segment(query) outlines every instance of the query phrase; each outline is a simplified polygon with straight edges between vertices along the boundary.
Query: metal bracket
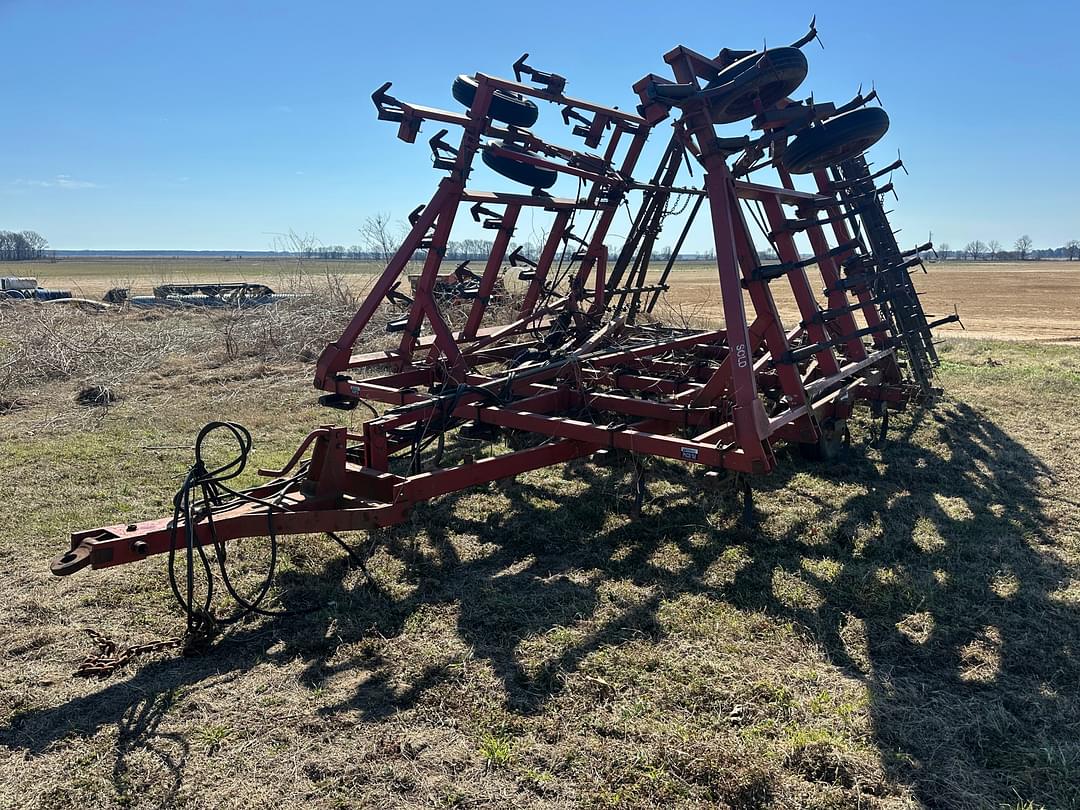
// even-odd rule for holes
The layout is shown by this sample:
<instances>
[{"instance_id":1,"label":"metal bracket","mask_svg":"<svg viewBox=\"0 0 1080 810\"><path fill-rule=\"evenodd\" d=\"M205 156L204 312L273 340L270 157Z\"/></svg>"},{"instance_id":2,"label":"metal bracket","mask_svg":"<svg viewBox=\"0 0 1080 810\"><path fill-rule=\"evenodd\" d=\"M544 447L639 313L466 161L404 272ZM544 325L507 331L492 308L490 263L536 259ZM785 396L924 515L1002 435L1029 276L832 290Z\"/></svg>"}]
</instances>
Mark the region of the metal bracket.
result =
<instances>
[{"instance_id":1,"label":"metal bracket","mask_svg":"<svg viewBox=\"0 0 1080 810\"><path fill-rule=\"evenodd\" d=\"M378 111L378 119L396 122L401 122L404 118L404 110L399 100L389 95L386 91L392 86L392 82L386 82L375 91L371 97Z\"/></svg>"},{"instance_id":2,"label":"metal bracket","mask_svg":"<svg viewBox=\"0 0 1080 810\"><path fill-rule=\"evenodd\" d=\"M445 141L444 136L448 134L448 129L443 129L438 132L428 141L433 155L433 166L438 169L442 169L449 170L454 168L456 158L458 154L458 149Z\"/></svg>"},{"instance_id":3,"label":"metal bracket","mask_svg":"<svg viewBox=\"0 0 1080 810\"><path fill-rule=\"evenodd\" d=\"M507 257L511 267L517 267L523 265L535 269L538 263L520 254L523 247L519 245Z\"/></svg>"},{"instance_id":4,"label":"metal bracket","mask_svg":"<svg viewBox=\"0 0 1080 810\"><path fill-rule=\"evenodd\" d=\"M571 106L565 106L561 113L565 124L569 125L572 118L581 124L572 128L572 134L584 138L586 145L593 148L599 145L605 131L611 126L611 117L597 111L591 119L579 113Z\"/></svg>"},{"instance_id":5,"label":"metal bracket","mask_svg":"<svg viewBox=\"0 0 1080 810\"><path fill-rule=\"evenodd\" d=\"M809 43L816 40L823 50L824 46L820 39L816 26L816 15L814 15L810 22L808 32L802 37L791 44L791 47L800 48Z\"/></svg>"},{"instance_id":6,"label":"metal bracket","mask_svg":"<svg viewBox=\"0 0 1080 810\"><path fill-rule=\"evenodd\" d=\"M522 82L522 75L528 75L531 81L544 86L548 92L554 95L561 95L567 83L566 78L554 73L544 72L530 66L524 61L530 56L525 52L513 65L514 76L518 82Z\"/></svg>"},{"instance_id":7,"label":"metal bracket","mask_svg":"<svg viewBox=\"0 0 1080 810\"><path fill-rule=\"evenodd\" d=\"M503 214L497 212L485 207L482 203L477 202L470 208L470 212L475 222L482 224L482 227L486 229L497 230L501 229L503 225ZM482 221L481 217L485 217Z\"/></svg>"}]
</instances>

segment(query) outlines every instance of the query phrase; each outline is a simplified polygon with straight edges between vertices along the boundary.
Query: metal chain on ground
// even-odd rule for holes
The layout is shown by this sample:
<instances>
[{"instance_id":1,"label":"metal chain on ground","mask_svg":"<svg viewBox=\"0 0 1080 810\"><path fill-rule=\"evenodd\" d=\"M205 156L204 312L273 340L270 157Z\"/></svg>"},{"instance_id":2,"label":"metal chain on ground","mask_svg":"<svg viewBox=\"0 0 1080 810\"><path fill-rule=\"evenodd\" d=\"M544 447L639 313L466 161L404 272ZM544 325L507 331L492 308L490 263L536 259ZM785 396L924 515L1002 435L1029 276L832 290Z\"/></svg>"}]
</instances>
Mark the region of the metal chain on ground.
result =
<instances>
[{"instance_id":1,"label":"metal chain on ground","mask_svg":"<svg viewBox=\"0 0 1080 810\"><path fill-rule=\"evenodd\" d=\"M122 647L116 642L90 628L82 628L90 637L98 649L98 653L89 655L74 671L73 677L91 678L96 677L104 678L111 675L135 658L160 652L176 649L183 649L186 653L200 648L214 631L212 625L207 623L205 630L147 643Z\"/></svg>"}]
</instances>

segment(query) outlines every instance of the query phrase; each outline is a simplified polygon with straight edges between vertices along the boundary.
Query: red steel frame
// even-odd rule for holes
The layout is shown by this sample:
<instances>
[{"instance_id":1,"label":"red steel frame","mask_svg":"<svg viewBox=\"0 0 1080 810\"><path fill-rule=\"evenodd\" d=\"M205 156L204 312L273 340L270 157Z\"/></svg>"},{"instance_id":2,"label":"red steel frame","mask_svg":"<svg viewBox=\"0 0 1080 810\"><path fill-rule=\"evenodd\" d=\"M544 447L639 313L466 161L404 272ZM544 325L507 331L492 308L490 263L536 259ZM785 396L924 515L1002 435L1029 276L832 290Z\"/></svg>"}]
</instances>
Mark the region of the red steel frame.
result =
<instances>
[{"instance_id":1,"label":"red steel frame","mask_svg":"<svg viewBox=\"0 0 1080 810\"><path fill-rule=\"evenodd\" d=\"M392 406L354 431L327 425L312 432L285 469L266 472L274 479L251 494L280 494L278 507L243 501L213 517L218 541L265 534L269 518L278 534L368 529L400 523L416 502L611 448L759 475L774 469L776 441L817 443L826 425L847 418L858 399L902 405L909 393L870 291L856 289L854 302L841 284L841 261L860 250L847 229L841 205L824 173L817 174L818 192L798 191L782 168L776 187L735 179L728 164L731 152L718 137L703 100L691 98L677 110L676 139L705 169L704 193L710 213L723 313L723 328L680 329L641 323L612 307L605 240L618 208L631 191L646 187L631 179L648 136L671 110L648 99L649 75L634 86L642 100L641 115L565 96L560 83L537 86L479 74L474 102L464 114L399 102L380 91L374 96L382 118L400 123L398 137L413 142L424 120L459 126L463 133L446 175L346 329L318 358L314 383L340 406L371 399ZM432 293L461 205L479 205L495 215L496 235L482 273L478 295L456 326ZM169 550L173 531L168 519L99 528L72 534L71 550L53 560L54 574L117 565ZM594 116L585 131L588 145L605 144L600 156L546 143L527 130L504 128L489 113L496 90L534 98ZM506 323L492 322L489 297L506 263L515 228L525 208L548 213L552 221L518 310ZM413 452L408 470L395 459L420 444L429 428L444 434L464 425L534 437L535 446L425 470L416 469L420 451ZM473 190L467 185L480 149L577 178L587 191L577 198ZM358 342L416 254L424 258L399 343L395 349L355 353ZM665 56L678 83L700 83L724 65L679 46ZM762 266L743 207L761 205L783 271ZM791 287L802 321L797 327L784 326L769 286L782 276ZM805 231L827 294L825 308L818 302L793 236ZM580 244L566 273L553 273L562 245ZM481 143L484 138L508 138L529 149L527 154ZM570 230L579 211L594 217L584 237ZM211 543L211 528L206 520L195 526L196 543ZM365 376L377 366L388 370L379 376ZM833 245L823 225L831 222Z\"/></svg>"}]
</instances>

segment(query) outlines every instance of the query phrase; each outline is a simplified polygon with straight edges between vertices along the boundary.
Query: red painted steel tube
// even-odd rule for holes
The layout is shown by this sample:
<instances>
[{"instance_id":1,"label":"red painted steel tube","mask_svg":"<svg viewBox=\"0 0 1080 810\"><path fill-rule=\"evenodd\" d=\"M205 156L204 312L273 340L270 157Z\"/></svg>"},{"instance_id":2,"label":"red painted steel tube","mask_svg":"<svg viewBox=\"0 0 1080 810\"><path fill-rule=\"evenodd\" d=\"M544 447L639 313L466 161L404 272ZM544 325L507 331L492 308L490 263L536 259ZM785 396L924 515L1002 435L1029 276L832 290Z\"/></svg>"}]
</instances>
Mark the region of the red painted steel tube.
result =
<instances>
[{"instance_id":1,"label":"red painted steel tube","mask_svg":"<svg viewBox=\"0 0 1080 810\"><path fill-rule=\"evenodd\" d=\"M274 534L281 535L367 530L399 523L405 519L409 508L406 503L349 506L331 502L324 508L274 512L272 517L265 507L245 504L214 518L213 527L219 542L243 538L269 535L272 526ZM72 573L82 567L105 568L141 560L153 555L167 553L172 545L171 517L133 524L121 524L93 530L80 534L96 536L80 540L71 552L58 556L53 563L54 573ZM210 545L213 541L210 524L205 519L195 525L196 545ZM181 521L176 537L179 549L184 547L184 525ZM86 558L81 566L65 559L69 554Z\"/></svg>"},{"instance_id":2,"label":"red painted steel tube","mask_svg":"<svg viewBox=\"0 0 1080 810\"><path fill-rule=\"evenodd\" d=\"M814 224L806 229L806 235L817 258L817 265L827 293L828 309L846 309L851 302L846 293L837 287L840 279L839 264L837 258L830 255L828 241L821 225ZM852 312L844 312L835 319L841 334L852 334L859 328ZM847 357L858 361L866 356L865 347L860 339L854 338L844 344ZM794 183L790 173L781 166L776 169L785 188L793 189ZM774 229L781 226L773 225ZM811 217L816 220L816 214Z\"/></svg>"},{"instance_id":3,"label":"red painted steel tube","mask_svg":"<svg viewBox=\"0 0 1080 810\"><path fill-rule=\"evenodd\" d=\"M534 274L520 308L520 316L524 317L532 314L543 288L543 286L559 248L560 243L565 232L570 218L570 211L558 211L544 246L538 259Z\"/></svg>"},{"instance_id":4,"label":"red painted steel tube","mask_svg":"<svg viewBox=\"0 0 1080 810\"><path fill-rule=\"evenodd\" d=\"M438 213L431 247L428 251L414 295L414 304L410 311L399 347L402 365L408 363L411 359L421 325L425 317L435 326L437 321L441 319L431 295L435 280L443 258L458 206L458 200L449 196ZM436 344L445 352L451 349L436 331ZM454 190L458 191L460 187L454 186Z\"/></svg>"},{"instance_id":5,"label":"red painted steel tube","mask_svg":"<svg viewBox=\"0 0 1080 810\"><path fill-rule=\"evenodd\" d=\"M826 342L829 338L824 324L819 322L817 318L820 308L810 286L806 271L802 266L791 270L786 274L808 334L814 343ZM762 202L768 222L775 234L774 238L779 261L783 263L798 263L801 258L791 234L781 230L784 221L784 217L779 200L775 196L765 197ZM835 373L839 366L831 348L826 346L815 355L819 363L827 374Z\"/></svg>"},{"instance_id":6,"label":"red painted steel tube","mask_svg":"<svg viewBox=\"0 0 1080 810\"><path fill-rule=\"evenodd\" d=\"M591 454L599 447L576 441L557 441L538 447L515 452L507 455L483 459L444 470L437 470L412 476L401 484L398 491L406 503L422 502L438 496L473 486L560 463Z\"/></svg>"},{"instance_id":7,"label":"red painted steel tube","mask_svg":"<svg viewBox=\"0 0 1080 810\"><path fill-rule=\"evenodd\" d=\"M836 239L840 245L852 240L852 235L846 220L843 216L839 202L825 209L828 217L832 220L831 225ZM871 301L872 297L871 292L864 287L855 291L856 297L862 305L862 313L869 327L881 326L883 321L877 308ZM828 176L824 170L817 170L814 174L816 184L825 194L831 186ZM876 347L882 347L887 343L888 337L882 332L876 331L871 334L871 339ZM839 265L854 252L852 251L835 258ZM834 199L835 195L827 194Z\"/></svg>"},{"instance_id":8,"label":"red painted steel tube","mask_svg":"<svg viewBox=\"0 0 1080 810\"><path fill-rule=\"evenodd\" d=\"M419 218L339 339L325 349L317 362L315 388L334 389L333 377L347 368L353 346L417 249L438 214L458 191L458 186L449 180L443 180L431 201L421 213Z\"/></svg>"},{"instance_id":9,"label":"red painted steel tube","mask_svg":"<svg viewBox=\"0 0 1080 810\"><path fill-rule=\"evenodd\" d=\"M712 171L706 175L705 183L709 196L726 334L727 339L734 361L731 365L731 382L735 408L750 409L758 400L751 364L751 349L736 250L731 197L728 192L729 175L720 160L719 171ZM703 404L719 394L727 384L720 386L710 381L695 400ZM752 422L755 438L759 438Z\"/></svg>"},{"instance_id":10,"label":"red painted steel tube","mask_svg":"<svg viewBox=\"0 0 1080 810\"><path fill-rule=\"evenodd\" d=\"M479 72L476 76L478 81L484 80L494 88L510 92L556 102L562 105L592 112L600 113L615 121L620 121L637 127L646 124L645 120L638 115L585 100L570 97L560 94L553 94L545 89L491 76Z\"/></svg>"},{"instance_id":11,"label":"red painted steel tube","mask_svg":"<svg viewBox=\"0 0 1080 810\"><path fill-rule=\"evenodd\" d=\"M513 235L521 208L520 204L511 204L506 206L488 259L480 282L477 299L473 303L466 324L462 331L463 338L467 340L475 337L488 304L489 298L497 280L511 239Z\"/></svg>"}]
</instances>

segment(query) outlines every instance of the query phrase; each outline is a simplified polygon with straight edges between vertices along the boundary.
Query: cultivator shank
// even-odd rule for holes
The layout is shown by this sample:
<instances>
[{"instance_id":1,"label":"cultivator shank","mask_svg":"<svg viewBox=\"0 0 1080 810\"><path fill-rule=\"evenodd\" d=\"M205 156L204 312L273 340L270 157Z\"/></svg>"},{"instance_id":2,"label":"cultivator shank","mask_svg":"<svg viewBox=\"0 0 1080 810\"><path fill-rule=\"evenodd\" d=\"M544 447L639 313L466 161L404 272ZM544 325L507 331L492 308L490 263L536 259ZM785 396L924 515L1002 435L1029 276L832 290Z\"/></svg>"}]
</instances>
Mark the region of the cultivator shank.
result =
<instances>
[{"instance_id":1,"label":"cultivator shank","mask_svg":"<svg viewBox=\"0 0 1080 810\"><path fill-rule=\"evenodd\" d=\"M384 85L372 96L380 119L398 123L398 138L414 143L425 121L443 127L430 140L435 168L445 173L431 199L410 215L411 229L347 327L319 358L314 379L325 405L346 410L371 401L388 405L354 431L326 425L312 433L291 462L264 486L171 519L73 534L71 551L53 561L54 573L114 565L158 553L256 535L343 531L399 524L415 504L471 486L604 451L659 457L750 475L768 474L778 463L776 448L792 442L818 455L833 447L854 407L866 402L878 413L930 394L935 351L928 322L908 274L929 244L904 253L895 240L876 181L899 163L873 174L862 152L883 134L889 120L868 95L841 105L792 100L808 69L800 47L813 39L813 30L793 46L760 52L722 50L714 59L679 46L665 56L671 75L649 74L633 86L639 102L636 113L568 96L566 78L517 62L514 81L481 74L458 77L452 92L465 111L443 110L400 101ZM723 318L715 324L668 324L657 317L658 305L679 281L675 261L701 212L707 212ZM444 267L448 243L465 213L493 235L490 254L474 266ZM557 106L564 122L587 149L548 142L530 130L544 104ZM668 143L656 168L639 180L645 142L662 124ZM531 223L544 218L544 238L536 253L527 255L514 242L526 215ZM389 313L392 348L363 350L378 313ZM608 254L613 220L625 206L632 222L621 249ZM666 223L677 221L674 252L657 268L653 257ZM789 289L799 314L785 322L773 296L778 284ZM479 190L492 171L520 185L516 191ZM749 121L749 134L722 137L717 126ZM408 265L422 262L408 295L400 289ZM796 188L800 175L812 180L811 188Z\"/></svg>"}]
</instances>

